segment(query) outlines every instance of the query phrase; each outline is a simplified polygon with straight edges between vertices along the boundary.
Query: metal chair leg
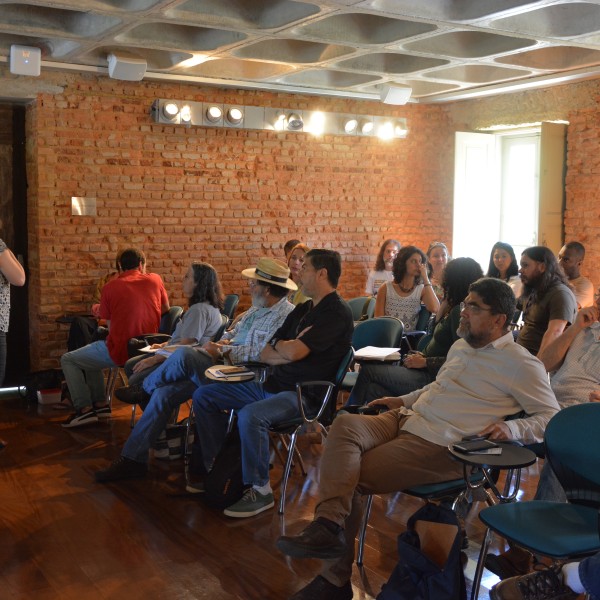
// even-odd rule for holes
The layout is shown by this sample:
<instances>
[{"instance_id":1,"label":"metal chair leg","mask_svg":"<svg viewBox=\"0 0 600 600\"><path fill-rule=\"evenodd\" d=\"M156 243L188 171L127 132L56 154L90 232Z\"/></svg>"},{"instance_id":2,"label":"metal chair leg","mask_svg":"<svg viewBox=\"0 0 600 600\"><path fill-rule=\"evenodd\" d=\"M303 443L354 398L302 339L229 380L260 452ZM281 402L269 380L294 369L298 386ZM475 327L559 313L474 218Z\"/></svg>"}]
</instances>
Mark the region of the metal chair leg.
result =
<instances>
[{"instance_id":1,"label":"metal chair leg","mask_svg":"<svg viewBox=\"0 0 600 600\"><path fill-rule=\"evenodd\" d=\"M284 514L285 499L286 495L286 490L292 463L294 452L297 435L300 428L299 426L291 435L290 438L288 454L284 470L281 486L279 508L278 512L282 515Z\"/></svg>"},{"instance_id":2,"label":"metal chair leg","mask_svg":"<svg viewBox=\"0 0 600 600\"><path fill-rule=\"evenodd\" d=\"M363 566L364 551L364 547L366 536L368 522L371 512L373 500L373 496L369 494L365 508L363 519L360 530L359 535L358 549L356 563L359 566Z\"/></svg>"},{"instance_id":3,"label":"metal chair leg","mask_svg":"<svg viewBox=\"0 0 600 600\"><path fill-rule=\"evenodd\" d=\"M482 542L475 573L472 586L471 600L477 600L478 598L480 585L481 583L485 560L491 542L492 534L490 529L486 527L486 532Z\"/></svg>"}]
</instances>

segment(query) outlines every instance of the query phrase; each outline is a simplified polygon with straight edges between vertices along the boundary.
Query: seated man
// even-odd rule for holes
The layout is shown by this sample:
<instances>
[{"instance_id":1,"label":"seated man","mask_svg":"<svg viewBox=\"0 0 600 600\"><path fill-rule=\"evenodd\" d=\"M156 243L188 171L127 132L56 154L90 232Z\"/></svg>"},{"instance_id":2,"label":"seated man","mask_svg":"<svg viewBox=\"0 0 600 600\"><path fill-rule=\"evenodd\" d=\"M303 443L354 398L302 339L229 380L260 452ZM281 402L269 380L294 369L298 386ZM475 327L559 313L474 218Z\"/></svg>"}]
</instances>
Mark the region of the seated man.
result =
<instances>
[{"instance_id":1,"label":"seated man","mask_svg":"<svg viewBox=\"0 0 600 600\"><path fill-rule=\"evenodd\" d=\"M600 311L600 297L597 307L590 307L580 310L573 324L545 348L540 358L553 373L549 381L561 409L590 401L600 401L600 331L599 315ZM509 550L498 555L488 554L485 561L486 568L502 578L508 577L529 572L533 555L525 550L512 545ZM549 463L545 461L541 471L534 500L561 502L567 502L565 493Z\"/></svg>"},{"instance_id":2,"label":"seated man","mask_svg":"<svg viewBox=\"0 0 600 600\"><path fill-rule=\"evenodd\" d=\"M293 596L294 600L352 598L350 579L354 550L354 539L362 518L365 494L393 492L417 485L438 482L462 477L462 465L451 458L446 446L469 435L485 435L494 440L516 439L531 443L542 439L546 425L559 408L548 382L543 364L515 342L509 327L515 308L514 294L508 284L498 279L482 278L472 284L464 303L458 332L462 338L452 346L436 380L422 389L400 397L386 397L370 402L375 406L385 406L392 409L377 416L341 415L334 422L327 440L320 468L319 501L313 522L298 535L280 537L276 545L284 553L297 558L312 557L328 559L319 577ZM506 421L505 417L524 411L529 416Z\"/></svg>"},{"instance_id":3,"label":"seated man","mask_svg":"<svg viewBox=\"0 0 600 600\"><path fill-rule=\"evenodd\" d=\"M571 241L563 246L559 252L558 257L559 263L568 279L569 284L572 286L577 302L579 308L584 308L594 305L594 290L592 282L581 274L580 269L585 257L585 247L580 243L576 241Z\"/></svg>"},{"instance_id":4,"label":"seated man","mask_svg":"<svg viewBox=\"0 0 600 600\"><path fill-rule=\"evenodd\" d=\"M269 479L269 428L271 424L294 418L298 415L297 398L295 387L297 382L312 380L333 380L342 359L350 350L353 322L351 310L336 292L341 270L341 256L333 250L314 249L307 252L301 275L303 292L312 299L298 305L275 334L261 353L261 361L274 366L272 372L263 384L252 382L236 385L218 383L201 387L194 394L193 398L199 442L206 471L210 469L225 437L226 425L223 413L225 409L238 411L238 425L241 439L243 482L250 487L239 501L225 510L223 514L233 517L250 517L275 506Z\"/></svg>"},{"instance_id":5,"label":"seated man","mask_svg":"<svg viewBox=\"0 0 600 600\"><path fill-rule=\"evenodd\" d=\"M121 271L118 277L106 283L101 292L100 317L108 321L109 334L106 340L97 341L63 355L61 359L62 368L76 412L68 418L63 427L71 428L98 421L98 418L110 417L111 409L105 403L104 381L102 369L122 365L128 360L127 343L130 338L143 333L158 331L162 314L169 310L169 301L161 278L156 274L143 273L143 254L134 247L121 252L119 261Z\"/></svg>"},{"instance_id":6,"label":"seated man","mask_svg":"<svg viewBox=\"0 0 600 600\"><path fill-rule=\"evenodd\" d=\"M249 281L253 305L232 331L226 333L218 343L208 342L201 348L183 347L178 349L163 363L145 378L142 384L118 389L116 395L122 401L141 404L144 408L143 414L128 438L120 457L107 468L96 473L95 479L102 482L140 477L146 475L149 450L165 428L173 411L189 398L196 388L204 383L204 371L225 355L231 363L245 362L259 359L260 351L294 307L286 298L290 289L296 289L296 285L289 278L289 269L282 262L267 258L261 258L256 268L247 269L241 272Z\"/></svg>"}]
</instances>

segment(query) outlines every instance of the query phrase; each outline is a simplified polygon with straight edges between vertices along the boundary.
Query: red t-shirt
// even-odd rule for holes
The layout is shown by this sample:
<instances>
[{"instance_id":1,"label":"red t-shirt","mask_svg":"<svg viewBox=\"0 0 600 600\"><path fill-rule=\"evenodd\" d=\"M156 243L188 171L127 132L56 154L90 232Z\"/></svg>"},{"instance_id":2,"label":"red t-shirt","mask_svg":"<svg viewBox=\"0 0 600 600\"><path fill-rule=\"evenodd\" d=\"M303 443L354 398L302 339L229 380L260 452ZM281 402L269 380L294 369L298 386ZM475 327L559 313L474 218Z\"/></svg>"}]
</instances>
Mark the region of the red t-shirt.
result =
<instances>
[{"instance_id":1,"label":"red t-shirt","mask_svg":"<svg viewBox=\"0 0 600 600\"><path fill-rule=\"evenodd\" d=\"M111 358L116 364L121 365L128 361L127 344L129 339L138 335L157 332L159 327L163 305L168 305L168 297L160 276L152 273L148 274L141 273L137 268L121 273L117 278L110 281L101 289L100 318L110 320L109 334L106 340L107 347Z\"/></svg>"}]
</instances>

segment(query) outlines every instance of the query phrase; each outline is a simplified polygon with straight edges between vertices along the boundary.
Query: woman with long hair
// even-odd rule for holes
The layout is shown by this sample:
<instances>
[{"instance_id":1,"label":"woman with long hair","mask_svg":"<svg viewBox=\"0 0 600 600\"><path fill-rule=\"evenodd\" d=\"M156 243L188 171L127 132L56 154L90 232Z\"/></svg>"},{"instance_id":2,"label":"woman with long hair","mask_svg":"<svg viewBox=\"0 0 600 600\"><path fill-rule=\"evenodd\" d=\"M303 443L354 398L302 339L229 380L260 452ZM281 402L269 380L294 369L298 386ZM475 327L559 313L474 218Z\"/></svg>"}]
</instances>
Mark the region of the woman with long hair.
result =
<instances>
[{"instance_id":1,"label":"woman with long hair","mask_svg":"<svg viewBox=\"0 0 600 600\"><path fill-rule=\"evenodd\" d=\"M366 284L365 293L370 296L375 296L382 285L389 281L393 281L393 262L401 247L401 243L394 239L386 239L380 247L375 263L374 270L370 271Z\"/></svg>"},{"instance_id":2,"label":"woman with long hair","mask_svg":"<svg viewBox=\"0 0 600 600\"><path fill-rule=\"evenodd\" d=\"M517 298L520 296L522 288L521 280L519 276L519 268L513 248L510 244L499 241L495 243L491 250L489 264L486 276L501 279L509 284Z\"/></svg>"},{"instance_id":3,"label":"woman with long hair","mask_svg":"<svg viewBox=\"0 0 600 600\"><path fill-rule=\"evenodd\" d=\"M129 385L141 383L143 379L169 357L175 347L183 345L203 344L212 339L222 324L221 311L223 307L223 296L220 282L216 271L210 264L203 262L194 262L188 268L182 282L184 295L188 298L188 308L177 325L170 340L162 344L156 344L151 347L156 352L148 357L134 357L126 363L125 370L129 377Z\"/></svg>"},{"instance_id":4,"label":"woman with long hair","mask_svg":"<svg viewBox=\"0 0 600 600\"><path fill-rule=\"evenodd\" d=\"M287 265L290 270L290 279L295 282L298 287L297 290L290 292L288 299L292 304L297 305L311 299L303 293L301 287L301 273L305 260L305 255L310 249L306 244L298 243L292 249L288 257Z\"/></svg>"},{"instance_id":5,"label":"woman with long hair","mask_svg":"<svg viewBox=\"0 0 600 600\"><path fill-rule=\"evenodd\" d=\"M405 331L411 331L415 329L422 303L432 313L439 309L439 301L433 291L427 272L427 260L425 254L415 246L407 246L402 248L394 260L393 267L393 281L385 283L379 290L376 301L374 316L394 316L403 322Z\"/></svg>"},{"instance_id":6,"label":"woman with long hair","mask_svg":"<svg viewBox=\"0 0 600 600\"><path fill-rule=\"evenodd\" d=\"M377 398L388 396L400 396L420 388L433 381L444 362L451 346L458 338L457 331L460 318L460 305L468 294L469 286L483 275L480 265L473 258L457 258L449 262L444 271L442 283L445 296L437 313L433 332L425 348L420 352L410 354L406 356L401 367L386 365L365 364L361 366L358 378L348 401L348 405L363 405Z\"/></svg>"},{"instance_id":7,"label":"woman with long hair","mask_svg":"<svg viewBox=\"0 0 600 600\"><path fill-rule=\"evenodd\" d=\"M447 247L443 242L435 241L429 245L427 252L428 275L434 292L441 302L443 298L443 292L442 281L444 268L450 259Z\"/></svg>"}]
</instances>

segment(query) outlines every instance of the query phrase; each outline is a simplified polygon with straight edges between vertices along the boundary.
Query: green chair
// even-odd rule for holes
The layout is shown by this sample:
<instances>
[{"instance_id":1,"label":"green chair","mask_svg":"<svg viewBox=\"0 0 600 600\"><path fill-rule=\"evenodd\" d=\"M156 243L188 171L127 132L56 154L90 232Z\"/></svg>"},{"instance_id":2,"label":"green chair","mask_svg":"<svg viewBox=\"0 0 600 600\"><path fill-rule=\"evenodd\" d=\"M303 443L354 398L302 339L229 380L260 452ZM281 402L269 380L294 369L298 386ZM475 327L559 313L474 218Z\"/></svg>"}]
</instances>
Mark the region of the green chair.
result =
<instances>
[{"instance_id":1,"label":"green chair","mask_svg":"<svg viewBox=\"0 0 600 600\"><path fill-rule=\"evenodd\" d=\"M569 407L562 410L553 417L547 426L544 439L546 452L546 457L566 494L568 503L533 501L501 504L482 510L479 516L487 528L481 548L473 586L472 599L477 597L484 561L490 545L492 532L499 534L511 542L536 554L561 560L582 558L600 551L600 403L588 403Z\"/></svg>"}]
</instances>

